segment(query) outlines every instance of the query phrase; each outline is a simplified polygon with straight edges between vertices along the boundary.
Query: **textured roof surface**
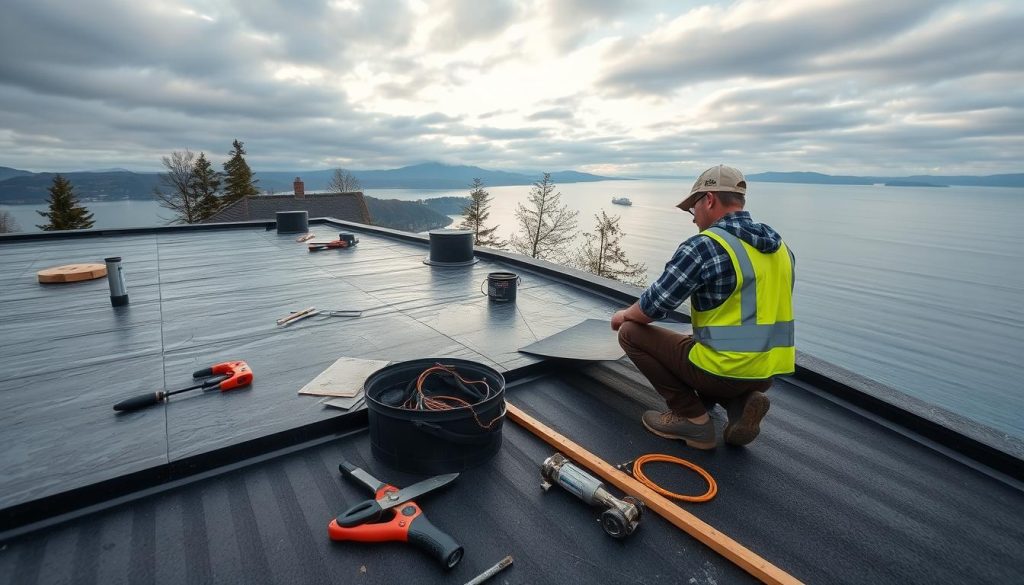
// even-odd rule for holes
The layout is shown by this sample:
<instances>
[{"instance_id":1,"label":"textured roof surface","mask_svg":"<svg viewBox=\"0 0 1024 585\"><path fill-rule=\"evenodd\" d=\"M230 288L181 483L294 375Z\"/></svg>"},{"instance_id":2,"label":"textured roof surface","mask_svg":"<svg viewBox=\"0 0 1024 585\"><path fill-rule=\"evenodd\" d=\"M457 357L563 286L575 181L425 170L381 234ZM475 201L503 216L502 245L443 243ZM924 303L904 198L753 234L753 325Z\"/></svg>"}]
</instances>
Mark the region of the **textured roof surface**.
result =
<instances>
[{"instance_id":1,"label":"textured roof surface","mask_svg":"<svg viewBox=\"0 0 1024 585\"><path fill-rule=\"evenodd\" d=\"M212 223L263 220L274 220L278 211L308 211L309 218L330 217L346 221L368 224L371 220L362 192L349 192L345 193L309 194L298 198L293 195L282 195L260 196L242 199L222 209L203 223Z\"/></svg>"},{"instance_id":2,"label":"textured roof surface","mask_svg":"<svg viewBox=\"0 0 1024 585\"><path fill-rule=\"evenodd\" d=\"M656 451L683 457L707 468L720 484L713 502L681 506L793 576L808 583L1024 582L1024 494L1019 483L797 377L779 381L770 392L772 407L759 439L749 447L700 452L646 433L637 420L645 408L661 406L658 397L628 362L544 361L516 350L590 318L604 319L627 302L595 281L487 257L470 266L449 269L426 265L423 241L384 230L364 231L356 248L309 253L303 243L260 227L208 228L0 242L0 531L0 583L322 583L465 582L510 553L516 561L495 583L747 583L751 576L650 512L636 534L621 542L604 535L596 521L599 512L559 488L539 490L539 465L554 449L508 420L503 424L504 446L495 458L420 501L431 520L463 544L467 556L449 575L409 545L332 543L325 530L330 519L368 494L336 471L342 456L400 487L423 478L389 469L371 453L365 411L344 415L295 392L340 356L398 361L443 356L469 359L492 366L514 379L507 399L613 464ZM185 386L196 369L227 359L246 359L257 375L253 388L222 394L188 393L141 412L115 416L111 404L144 391ZM104 279L63 286L42 286L34 280L39 268L122 255L131 305L113 309ZM513 271L524 277L515 305L491 303L480 292L481 284L491 271ZM644 470L666 488L689 494L704 490L696 475L654 464ZM313 318L279 329L274 320L307 306L365 311L359 319ZM340 225L311 225L317 235L334 234ZM712 413L721 428L724 412Z\"/></svg>"},{"instance_id":3,"label":"textured roof surface","mask_svg":"<svg viewBox=\"0 0 1024 585\"><path fill-rule=\"evenodd\" d=\"M634 584L639 583L754 583L755 579L651 512L644 516L636 533L621 541L606 536L596 521L599 513L560 488L540 490L539 464L555 450L510 421L504 422L502 449L493 460L463 473L453 484L418 500L431 521L465 547L464 561L448 574L435 561L407 544L331 542L326 527L331 518L369 495L365 489L341 477L336 466L344 457L381 479L403 487L423 478L388 468L373 456L368 434L357 432L170 489L7 542L0 556L0 583L396 583L465 582L510 553L516 561L494 583ZM508 390L507 399L614 464L654 451L683 457L705 467L719 482L719 494L708 504L682 504L683 508L805 583L1020 583L1024 577L1022 555L1024 502L1019 491L810 392L784 382L772 390L773 408L761 437L750 448L696 452L642 431L637 419L652 394L624 378L608 383L627 368L579 373L575 367L554 366L550 375L524 380ZM667 489L696 495L705 488L694 474L679 468L651 465L644 470Z\"/></svg>"}]
</instances>

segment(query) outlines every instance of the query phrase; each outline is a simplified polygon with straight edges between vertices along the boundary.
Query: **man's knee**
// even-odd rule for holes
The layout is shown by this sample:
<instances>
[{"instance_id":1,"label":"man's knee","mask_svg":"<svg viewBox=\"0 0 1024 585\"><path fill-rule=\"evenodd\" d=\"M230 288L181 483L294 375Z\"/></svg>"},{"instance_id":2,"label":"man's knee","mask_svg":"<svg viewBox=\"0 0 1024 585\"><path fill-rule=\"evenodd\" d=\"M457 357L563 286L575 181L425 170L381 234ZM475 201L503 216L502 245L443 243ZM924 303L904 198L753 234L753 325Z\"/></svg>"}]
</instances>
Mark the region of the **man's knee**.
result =
<instances>
[{"instance_id":1,"label":"man's knee","mask_svg":"<svg viewBox=\"0 0 1024 585\"><path fill-rule=\"evenodd\" d=\"M632 321L625 321L618 330L618 341L621 347L625 348L635 346L634 339L635 339L634 335L637 327L642 327L642 325Z\"/></svg>"}]
</instances>

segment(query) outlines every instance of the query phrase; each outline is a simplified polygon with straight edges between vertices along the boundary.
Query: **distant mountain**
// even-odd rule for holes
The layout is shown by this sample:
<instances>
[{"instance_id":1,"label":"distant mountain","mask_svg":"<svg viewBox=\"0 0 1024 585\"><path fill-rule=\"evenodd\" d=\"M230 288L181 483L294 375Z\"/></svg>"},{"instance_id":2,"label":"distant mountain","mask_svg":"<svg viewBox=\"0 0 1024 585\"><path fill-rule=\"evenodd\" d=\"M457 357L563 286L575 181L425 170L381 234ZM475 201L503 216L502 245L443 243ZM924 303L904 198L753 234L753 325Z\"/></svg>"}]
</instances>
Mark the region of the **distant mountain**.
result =
<instances>
[{"instance_id":1,"label":"distant mountain","mask_svg":"<svg viewBox=\"0 0 1024 585\"><path fill-rule=\"evenodd\" d=\"M398 188L417 189L464 189L468 192L473 179L480 178L486 186L529 185L541 178L541 172L535 175L487 170L473 166L426 163L396 169L382 170L350 171L360 182L364 189ZM138 173L121 170L92 171L60 173L74 185L75 192L82 201L96 201L126 199L151 199L154 188L159 185L158 173ZM0 203L36 203L45 201L55 173L35 173L0 167ZM333 169L310 171L254 172L261 192L287 193L292 191L294 178L301 177L308 192L326 190L333 175ZM607 180L612 178L573 171L552 172L552 180L556 183L566 183Z\"/></svg>"},{"instance_id":2,"label":"distant mountain","mask_svg":"<svg viewBox=\"0 0 1024 585\"><path fill-rule=\"evenodd\" d=\"M72 183L76 196L82 201L96 201L152 198L153 189L158 185L158 175L154 173L137 173L125 171L115 172L73 172L60 174ZM0 203L38 203L46 200L49 194L48 190L56 173L47 172L16 176L0 181Z\"/></svg>"},{"instance_id":3,"label":"distant mountain","mask_svg":"<svg viewBox=\"0 0 1024 585\"><path fill-rule=\"evenodd\" d=\"M541 179L541 172L532 175L502 171L493 171L474 166L456 165L447 165L440 163L425 163L388 170L349 170L360 182L364 189L404 188L409 189L463 189L467 191L474 178L480 178L485 186L529 185ZM293 172L256 172L260 188L278 191L290 191L295 176L301 177L307 190L325 190L333 175L333 169L324 170ZM554 183L568 183L610 180L614 178L573 171L560 171L551 173Z\"/></svg>"},{"instance_id":4,"label":"distant mountain","mask_svg":"<svg viewBox=\"0 0 1024 585\"><path fill-rule=\"evenodd\" d=\"M13 177L24 176L33 174L32 172L6 167L0 166L0 181L2 181Z\"/></svg>"},{"instance_id":5,"label":"distant mountain","mask_svg":"<svg viewBox=\"0 0 1024 585\"><path fill-rule=\"evenodd\" d=\"M836 176L812 172L766 172L746 175L746 179L750 181L794 183L819 184L871 185L877 182L866 177L846 176Z\"/></svg>"}]
</instances>

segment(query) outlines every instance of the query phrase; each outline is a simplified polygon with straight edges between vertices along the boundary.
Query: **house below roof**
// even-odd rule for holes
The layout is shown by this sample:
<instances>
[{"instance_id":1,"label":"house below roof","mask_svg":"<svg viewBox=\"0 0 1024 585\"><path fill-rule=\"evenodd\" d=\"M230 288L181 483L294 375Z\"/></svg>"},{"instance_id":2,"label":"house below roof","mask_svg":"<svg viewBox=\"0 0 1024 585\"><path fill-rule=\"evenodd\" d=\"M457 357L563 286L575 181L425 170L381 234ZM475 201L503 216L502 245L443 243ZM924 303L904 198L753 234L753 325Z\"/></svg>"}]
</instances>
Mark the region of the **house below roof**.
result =
<instances>
[{"instance_id":1,"label":"house below roof","mask_svg":"<svg viewBox=\"0 0 1024 585\"><path fill-rule=\"evenodd\" d=\"M225 207L206 219L203 223L212 223L267 220L274 220L278 211L307 211L310 217L329 217L364 224L372 224L372 219L362 191L335 193L311 194L307 196L304 192L304 185L300 178L296 176L293 195L275 195L248 197L235 202Z\"/></svg>"}]
</instances>

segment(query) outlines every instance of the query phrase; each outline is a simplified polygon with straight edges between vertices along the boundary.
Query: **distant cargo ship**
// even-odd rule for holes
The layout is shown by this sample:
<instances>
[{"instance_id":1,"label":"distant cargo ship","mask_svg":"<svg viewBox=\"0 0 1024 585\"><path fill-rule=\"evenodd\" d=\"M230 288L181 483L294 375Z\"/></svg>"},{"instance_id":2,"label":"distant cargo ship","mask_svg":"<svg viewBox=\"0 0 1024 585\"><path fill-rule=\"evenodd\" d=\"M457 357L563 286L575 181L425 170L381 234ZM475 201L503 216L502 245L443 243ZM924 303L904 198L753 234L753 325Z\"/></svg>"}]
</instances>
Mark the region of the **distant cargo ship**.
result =
<instances>
[{"instance_id":1,"label":"distant cargo ship","mask_svg":"<svg viewBox=\"0 0 1024 585\"><path fill-rule=\"evenodd\" d=\"M611 201L614 204L622 205L627 206L632 206L632 201L627 197L616 197L618 198L613 197Z\"/></svg>"}]
</instances>

